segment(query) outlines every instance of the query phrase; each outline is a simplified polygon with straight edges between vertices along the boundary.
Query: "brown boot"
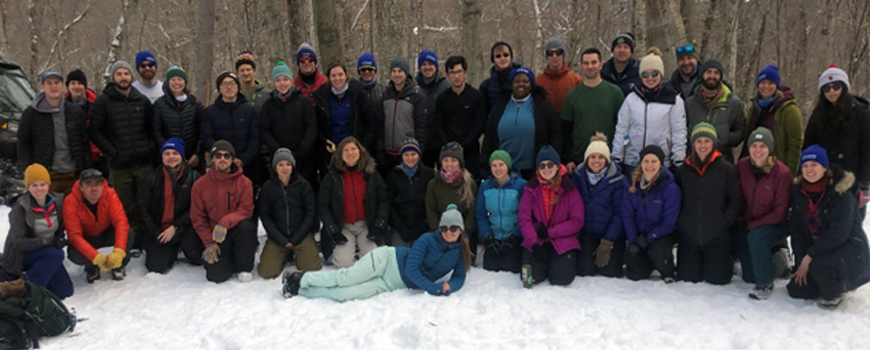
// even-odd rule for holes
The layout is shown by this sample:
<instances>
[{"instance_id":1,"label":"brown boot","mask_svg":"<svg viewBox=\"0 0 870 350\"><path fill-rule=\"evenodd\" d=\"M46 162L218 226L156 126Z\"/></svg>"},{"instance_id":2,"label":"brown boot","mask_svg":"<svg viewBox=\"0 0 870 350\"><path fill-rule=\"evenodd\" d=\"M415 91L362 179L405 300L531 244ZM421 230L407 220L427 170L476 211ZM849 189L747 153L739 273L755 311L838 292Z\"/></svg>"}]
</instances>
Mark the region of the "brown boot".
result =
<instances>
[{"instance_id":1,"label":"brown boot","mask_svg":"<svg viewBox=\"0 0 870 350\"><path fill-rule=\"evenodd\" d=\"M19 279L7 282L0 282L0 297L4 298L15 297L21 297L25 295L26 291L26 287L25 283L23 279L19 278Z\"/></svg>"}]
</instances>

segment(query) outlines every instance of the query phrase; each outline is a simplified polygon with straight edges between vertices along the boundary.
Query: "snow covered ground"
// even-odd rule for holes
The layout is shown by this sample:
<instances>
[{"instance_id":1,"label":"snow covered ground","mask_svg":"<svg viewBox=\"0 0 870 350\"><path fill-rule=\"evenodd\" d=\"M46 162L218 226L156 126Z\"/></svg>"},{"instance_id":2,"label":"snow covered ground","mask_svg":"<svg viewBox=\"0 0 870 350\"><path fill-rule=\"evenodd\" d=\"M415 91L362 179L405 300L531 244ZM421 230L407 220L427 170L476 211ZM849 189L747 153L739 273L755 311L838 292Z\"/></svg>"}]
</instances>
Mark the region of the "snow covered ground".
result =
<instances>
[{"instance_id":1,"label":"snow covered ground","mask_svg":"<svg viewBox=\"0 0 870 350\"><path fill-rule=\"evenodd\" d=\"M632 282L624 279L578 278L568 288L540 285L526 291L515 274L493 273L474 267L461 291L449 297L433 297L419 291L405 290L379 295L371 299L341 303L297 297L286 300L280 295L280 280L262 280L258 276L249 284L233 280L217 285L206 281L204 269L179 263L166 275L146 273L144 258L132 259L125 282L113 282L105 272L101 280L88 286L81 267L66 264L75 285L75 294L64 302L86 320L79 323L74 333L42 341L43 349L318 349L323 347L337 349L655 349L870 349L870 286L849 294L841 309L832 312L819 309L815 304L787 297L784 281L777 281L775 293L768 301L752 301L746 295L752 287L736 278L730 286L682 283L667 285L660 281ZM9 227L6 218L0 220L0 242L4 241ZM7 218L8 208L2 207L0 217Z\"/></svg>"}]
</instances>

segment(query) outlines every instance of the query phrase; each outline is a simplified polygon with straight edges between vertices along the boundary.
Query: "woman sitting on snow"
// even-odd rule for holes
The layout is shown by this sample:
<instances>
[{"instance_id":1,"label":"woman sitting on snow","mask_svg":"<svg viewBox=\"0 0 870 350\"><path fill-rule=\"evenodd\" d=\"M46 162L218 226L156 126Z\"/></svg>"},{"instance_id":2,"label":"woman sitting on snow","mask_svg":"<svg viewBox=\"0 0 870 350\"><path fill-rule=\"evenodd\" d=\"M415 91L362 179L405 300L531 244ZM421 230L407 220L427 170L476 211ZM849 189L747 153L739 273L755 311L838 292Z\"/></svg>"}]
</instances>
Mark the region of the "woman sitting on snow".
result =
<instances>
[{"instance_id":1,"label":"woman sitting on snow","mask_svg":"<svg viewBox=\"0 0 870 350\"><path fill-rule=\"evenodd\" d=\"M448 295L459 290L463 286L467 270L471 267L472 257L468 241L464 234L465 228L462 216L455 205L451 203L441 217L439 231L427 233L416 240L412 248L400 247L378 247L364 256L350 268L337 270L310 272L285 272L283 279L283 295L287 298L298 295L313 298L324 298L340 301L369 298L377 294L406 288L421 289L433 295ZM452 274L449 280L440 284L434 282L448 274L452 269Z\"/></svg>"}]
</instances>

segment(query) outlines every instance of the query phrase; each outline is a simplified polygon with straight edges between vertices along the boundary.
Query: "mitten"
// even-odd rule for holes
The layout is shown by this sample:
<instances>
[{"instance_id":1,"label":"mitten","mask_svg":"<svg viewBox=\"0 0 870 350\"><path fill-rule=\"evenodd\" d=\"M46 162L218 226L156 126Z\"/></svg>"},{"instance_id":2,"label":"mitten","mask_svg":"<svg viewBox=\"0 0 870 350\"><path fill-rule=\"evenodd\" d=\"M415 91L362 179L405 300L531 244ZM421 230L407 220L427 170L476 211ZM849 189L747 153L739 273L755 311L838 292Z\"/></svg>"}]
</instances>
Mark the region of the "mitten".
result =
<instances>
[{"instance_id":1,"label":"mitten","mask_svg":"<svg viewBox=\"0 0 870 350\"><path fill-rule=\"evenodd\" d=\"M209 264L213 264L218 262L221 251L218 245L214 244L209 244L205 249L202 256L203 260L204 261Z\"/></svg>"},{"instance_id":2,"label":"mitten","mask_svg":"<svg viewBox=\"0 0 870 350\"><path fill-rule=\"evenodd\" d=\"M641 249L642 250L646 250L649 245L649 241L647 239L645 234L641 235L639 235L635 241L635 245L636 243Z\"/></svg>"},{"instance_id":3,"label":"mitten","mask_svg":"<svg viewBox=\"0 0 870 350\"><path fill-rule=\"evenodd\" d=\"M100 267L101 270L106 271L110 269L106 266L107 257L104 255L100 253L99 253L93 258L92 263L97 266Z\"/></svg>"},{"instance_id":4,"label":"mitten","mask_svg":"<svg viewBox=\"0 0 870 350\"><path fill-rule=\"evenodd\" d=\"M227 229L221 224L217 224L213 230L213 240L217 243L221 243L225 240L227 233Z\"/></svg>"},{"instance_id":5,"label":"mitten","mask_svg":"<svg viewBox=\"0 0 870 350\"><path fill-rule=\"evenodd\" d=\"M609 241L605 239L601 239L599 245L593 255L596 257L595 263L597 267L602 268L606 266L609 262L611 255L612 248L614 243Z\"/></svg>"},{"instance_id":6,"label":"mitten","mask_svg":"<svg viewBox=\"0 0 870 350\"><path fill-rule=\"evenodd\" d=\"M109 254L106 258L106 269L113 269L121 267L126 254L124 250L118 248L114 248L113 252Z\"/></svg>"}]
</instances>

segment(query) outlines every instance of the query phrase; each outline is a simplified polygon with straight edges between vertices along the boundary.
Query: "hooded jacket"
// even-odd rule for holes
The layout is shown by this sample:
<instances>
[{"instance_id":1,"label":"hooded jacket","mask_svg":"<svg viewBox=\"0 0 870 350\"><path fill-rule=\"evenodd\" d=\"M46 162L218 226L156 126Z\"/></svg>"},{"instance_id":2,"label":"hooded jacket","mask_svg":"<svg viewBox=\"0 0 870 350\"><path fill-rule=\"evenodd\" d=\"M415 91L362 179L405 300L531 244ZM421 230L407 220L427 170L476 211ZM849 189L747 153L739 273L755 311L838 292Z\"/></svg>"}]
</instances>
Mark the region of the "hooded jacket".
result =
<instances>
[{"instance_id":1,"label":"hooded jacket","mask_svg":"<svg viewBox=\"0 0 870 350\"><path fill-rule=\"evenodd\" d=\"M669 85L680 94L684 101L685 100L694 95L695 91L702 83L702 78L699 71L700 65L694 74L692 88L688 91L683 91L682 86L683 83L681 79L680 72L679 68L675 69L670 78L666 83L666 85Z\"/></svg>"},{"instance_id":2,"label":"hooded jacket","mask_svg":"<svg viewBox=\"0 0 870 350\"><path fill-rule=\"evenodd\" d=\"M260 140L258 118L256 111L246 100L243 95L239 94L235 102L231 103L224 102L221 96L216 97L215 103L205 109L202 114L201 125L201 140L203 148L208 151L217 140L226 140L234 146L236 155L246 166L251 164L255 160L260 148Z\"/></svg>"},{"instance_id":3,"label":"hooded jacket","mask_svg":"<svg viewBox=\"0 0 870 350\"><path fill-rule=\"evenodd\" d=\"M512 91L512 85L510 79L510 74L514 69L521 68L521 64L515 62L511 62L511 66L502 71L497 71L494 66L490 68L490 77L481 82L481 83L478 89L484 96L486 103L486 112L489 116L498 102L502 93Z\"/></svg>"},{"instance_id":4,"label":"hooded jacket","mask_svg":"<svg viewBox=\"0 0 870 350\"><path fill-rule=\"evenodd\" d=\"M150 165L154 159L156 147L152 133L151 119L153 115L152 105L149 99L134 88L130 88L129 94L125 95L118 91L115 83L109 83L91 107L90 136L92 141L108 158L110 168L125 168L144 165Z\"/></svg>"},{"instance_id":5,"label":"hooded jacket","mask_svg":"<svg viewBox=\"0 0 870 350\"><path fill-rule=\"evenodd\" d=\"M773 118L772 132L775 140L773 155L784 163L793 174L797 174L802 147L803 135L802 125L803 121L801 112L791 88L782 86L776 95L776 99L768 109L762 108L757 101L761 98L757 95L752 98L750 106L746 114L746 122L747 140L753 130L760 126L765 126L763 119L768 118ZM741 158L748 156L749 141L744 143L741 153Z\"/></svg>"},{"instance_id":6,"label":"hooded jacket","mask_svg":"<svg viewBox=\"0 0 870 350\"><path fill-rule=\"evenodd\" d=\"M862 188L870 188L870 110L868 110L868 101L858 96L852 96L851 107L851 124L826 134L815 125L828 122L826 116L814 113L809 119L804 137L803 150L811 145L816 144L826 149L828 158L832 164L837 164L845 170L854 174L856 178L853 187Z\"/></svg>"},{"instance_id":7,"label":"hooded jacket","mask_svg":"<svg viewBox=\"0 0 870 350\"><path fill-rule=\"evenodd\" d=\"M521 200L527 181L515 173L510 175L506 182L500 186L492 176L482 183L478 191L476 205L476 217L481 240L485 239L490 236L499 241L514 236L522 239L522 233L519 226L519 208Z\"/></svg>"},{"instance_id":8,"label":"hooded jacket","mask_svg":"<svg viewBox=\"0 0 870 350\"><path fill-rule=\"evenodd\" d=\"M241 221L251 219L254 211L254 201L252 182L243 175L243 170L235 165L231 165L230 173L221 173L213 163L211 170L194 183L191 193L190 216L191 223L205 246L214 244L213 235L213 230L219 223L229 230L235 227ZM254 108L249 105L244 104L249 108Z\"/></svg>"},{"instance_id":9,"label":"hooded jacket","mask_svg":"<svg viewBox=\"0 0 870 350\"><path fill-rule=\"evenodd\" d=\"M306 160L311 157L318 134L318 125L313 106L310 99L303 94L297 89L293 89L286 101L282 101L277 95L277 91L270 93L263 104L258 116L261 143L267 146L269 154L273 154L278 148L285 147L290 149L298 160Z\"/></svg>"},{"instance_id":10,"label":"hooded jacket","mask_svg":"<svg viewBox=\"0 0 870 350\"><path fill-rule=\"evenodd\" d=\"M139 221L140 225L145 231L140 233L144 236L156 237L162 232L161 225L164 213L165 195L165 168L162 164L154 170L140 185L136 198L140 216ZM177 228L191 226L190 214L191 196L191 191L194 183L200 176L197 171L187 166L183 166L180 173L172 183L172 192L174 196L174 208L172 225Z\"/></svg>"},{"instance_id":11,"label":"hooded jacket","mask_svg":"<svg viewBox=\"0 0 870 350\"><path fill-rule=\"evenodd\" d=\"M395 84L391 81L383 96L382 103L382 110L375 128L378 132L376 149L399 153L404 136L410 136L416 138L421 146L426 150L426 127L427 117L425 105L425 96L421 89L411 77L407 77L404 85L401 91L397 92L395 88Z\"/></svg>"},{"instance_id":12,"label":"hooded jacket","mask_svg":"<svg viewBox=\"0 0 870 350\"><path fill-rule=\"evenodd\" d=\"M715 243L729 240L731 236L729 229L739 214L743 203L742 195L734 166L725 160L719 151L713 151L707 164L701 170L692 164L691 158L687 158L685 164L679 168L676 177L676 183L680 186L682 194L682 206L677 224L681 241L703 246L709 243Z\"/></svg>"},{"instance_id":13,"label":"hooded jacket","mask_svg":"<svg viewBox=\"0 0 870 350\"><path fill-rule=\"evenodd\" d=\"M328 83L328 78L323 75L317 67L313 75L315 75L314 82L309 86L303 81L301 71L296 70L298 71L293 80L294 86L298 88L306 97L311 98L311 94L325 84Z\"/></svg>"},{"instance_id":14,"label":"hooded jacket","mask_svg":"<svg viewBox=\"0 0 870 350\"><path fill-rule=\"evenodd\" d=\"M414 176L408 176L400 165L393 168L387 178L386 185L390 202L390 213L388 222L392 230L397 232L404 241L409 242L416 240L421 235L429 230L427 219L425 198L429 182L434 178L435 174L433 170L419 161Z\"/></svg>"},{"instance_id":15,"label":"hooded jacket","mask_svg":"<svg viewBox=\"0 0 870 350\"><path fill-rule=\"evenodd\" d=\"M98 254L97 250L85 240L84 236L96 236L102 233L110 227L114 227L115 237L114 249L126 250L128 234L130 226L122 204L119 199L114 189L109 187L107 181L103 179L103 191L97 203L97 213L96 218L87 206L81 190L80 182L76 181L71 193L64 202L63 211L64 223L70 245L77 250L90 261Z\"/></svg>"},{"instance_id":16,"label":"hooded jacket","mask_svg":"<svg viewBox=\"0 0 870 350\"><path fill-rule=\"evenodd\" d=\"M39 92L31 103L21 115L17 136L17 149L19 169L23 172L28 166L34 163L39 163L49 170L53 170L52 168L56 151L55 125L51 108L46 109L45 92ZM68 141L67 145L76 174L90 167L92 163L90 153L88 131L88 118L85 112L78 106L61 98L61 107Z\"/></svg>"},{"instance_id":17,"label":"hooded jacket","mask_svg":"<svg viewBox=\"0 0 870 350\"><path fill-rule=\"evenodd\" d=\"M749 231L762 226L782 224L788 220L791 189L793 180L791 172L785 164L773 157L769 158L769 162L764 168L765 175L758 179L753 172L754 166L750 158L746 157L738 161L736 169L743 197L743 202L740 219L747 224Z\"/></svg>"},{"instance_id":18,"label":"hooded jacket","mask_svg":"<svg viewBox=\"0 0 870 350\"><path fill-rule=\"evenodd\" d=\"M200 143L200 121L204 106L190 94L186 101L180 103L180 107L176 104L177 100L168 89L168 84L164 85L165 94L156 100L153 106L152 131L156 144L162 146L169 138L178 137L184 141L186 159L190 159L194 155L198 155L201 159L204 155L205 150Z\"/></svg>"},{"instance_id":19,"label":"hooded jacket","mask_svg":"<svg viewBox=\"0 0 870 350\"><path fill-rule=\"evenodd\" d=\"M546 222L541 186L537 178L532 179L525 187L519 207L519 225L523 235L522 246L530 252L535 244L541 244L535 229L541 224L547 227L548 235L557 253L561 255L568 251L581 248L577 237L584 225L585 208L581 197L574 184L566 174L562 174L559 188L556 193L558 200L553 211L550 222Z\"/></svg>"},{"instance_id":20,"label":"hooded jacket","mask_svg":"<svg viewBox=\"0 0 870 350\"><path fill-rule=\"evenodd\" d=\"M642 173L635 172L630 184L625 188L621 209L621 213L628 243L632 243L642 234L649 243L658 238L669 235L674 232L681 209L682 193L674 180L674 176L667 168L663 167L657 178L648 191L644 193L640 188Z\"/></svg>"},{"instance_id":21,"label":"hooded jacket","mask_svg":"<svg viewBox=\"0 0 870 350\"><path fill-rule=\"evenodd\" d=\"M268 238L283 248L287 243L291 243L295 246L302 242L305 237L309 235L316 220L316 196L311 186L305 178L293 172L287 186L283 185L277 174L273 174L271 178L265 182L259 196L259 216Z\"/></svg>"},{"instance_id":22,"label":"hooded jacket","mask_svg":"<svg viewBox=\"0 0 870 350\"><path fill-rule=\"evenodd\" d=\"M564 101L569 91L583 81L581 77L575 73L571 71L567 63L563 61L561 68L554 70L547 66L544 71L536 77L536 85L540 86L547 91L547 98L554 106L557 114L561 116L562 106Z\"/></svg>"},{"instance_id":23,"label":"hooded jacket","mask_svg":"<svg viewBox=\"0 0 870 350\"><path fill-rule=\"evenodd\" d=\"M705 105L700 92L701 86L697 87L694 95L685 101L685 111L688 124L687 130L692 130L699 122L706 122L711 124L716 128L718 141L717 148L729 163L734 163L732 148L737 146L744 141L746 125L742 102L732 93L728 85L722 83L720 88L725 90L723 95L709 111Z\"/></svg>"},{"instance_id":24,"label":"hooded jacket","mask_svg":"<svg viewBox=\"0 0 870 350\"><path fill-rule=\"evenodd\" d=\"M572 179L584 203L585 213L585 224L579 235L588 236L615 242L623 236L623 222L621 213L624 190L628 181L623 174L619 165L611 161L602 171L605 175L595 186L591 186L587 172L588 166L584 163L580 164L572 175Z\"/></svg>"},{"instance_id":25,"label":"hooded jacket","mask_svg":"<svg viewBox=\"0 0 870 350\"><path fill-rule=\"evenodd\" d=\"M623 72L620 73L616 71L614 60L613 57L604 63L600 72L602 79L618 86L622 91L624 95L628 95L633 90L635 86L640 86L642 83L639 70L640 66L640 62L632 57L631 56Z\"/></svg>"},{"instance_id":26,"label":"hooded jacket","mask_svg":"<svg viewBox=\"0 0 870 350\"><path fill-rule=\"evenodd\" d=\"M4 253L0 262L0 267L4 271L19 277L24 269L26 253L30 251L52 245L52 239L64 238L63 213L62 209L63 203L63 194L49 192L46 198L47 207L53 205L54 209L50 212L36 213L34 206L35 202L29 193L19 197L9 214L9 220L10 228L4 244ZM43 236L52 230L51 238ZM36 233L37 229L45 229L46 232ZM54 221L50 216L55 216Z\"/></svg>"},{"instance_id":27,"label":"hooded jacket","mask_svg":"<svg viewBox=\"0 0 870 350\"><path fill-rule=\"evenodd\" d=\"M666 151L664 162L665 168L675 163L679 165L686 156L687 139L686 118L683 101L678 92L672 89L669 85L663 84L655 94L649 97L637 87L626 97L618 113L617 124L615 129L612 156L616 161L633 166L638 166L641 160L639 155L641 150L648 145L655 145Z\"/></svg>"}]
</instances>

